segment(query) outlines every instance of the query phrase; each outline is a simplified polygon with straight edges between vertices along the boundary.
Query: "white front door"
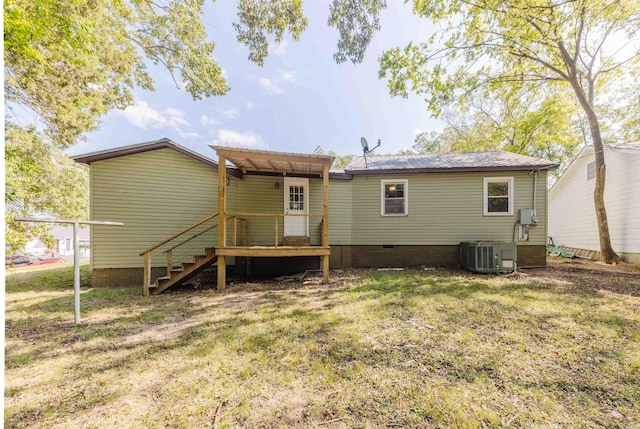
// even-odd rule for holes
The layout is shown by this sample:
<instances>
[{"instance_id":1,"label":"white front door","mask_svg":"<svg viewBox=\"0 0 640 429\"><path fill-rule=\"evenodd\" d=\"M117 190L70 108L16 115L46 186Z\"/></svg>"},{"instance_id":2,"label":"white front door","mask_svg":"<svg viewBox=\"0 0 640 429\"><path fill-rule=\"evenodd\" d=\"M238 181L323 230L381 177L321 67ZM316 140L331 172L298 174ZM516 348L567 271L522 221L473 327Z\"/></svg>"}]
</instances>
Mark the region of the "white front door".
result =
<instances>
[{"instance_id":1,"label":"white front door","mask_svg":"<svg viewBox=\"0 0 640 429\"><path fill-rule=\"evenodd\" d=\"M284 214L308 214L308 202L309 180L306 178L291 178L285 177L284 182ZM308 216L284 216L284 236L308 236Z\"/></svg>"}]
</instances>

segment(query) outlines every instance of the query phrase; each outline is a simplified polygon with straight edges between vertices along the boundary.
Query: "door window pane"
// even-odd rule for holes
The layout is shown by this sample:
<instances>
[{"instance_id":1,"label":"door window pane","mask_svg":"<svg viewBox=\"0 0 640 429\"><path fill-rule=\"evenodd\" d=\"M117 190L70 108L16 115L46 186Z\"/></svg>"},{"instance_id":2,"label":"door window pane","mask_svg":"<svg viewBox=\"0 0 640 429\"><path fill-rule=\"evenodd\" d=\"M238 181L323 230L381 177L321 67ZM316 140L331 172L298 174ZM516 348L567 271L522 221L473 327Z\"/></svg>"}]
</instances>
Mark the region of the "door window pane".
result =
<instances>
[{"instance_id":1,"label":"door window pane","mask_svg":"<svg viewBox=\"0 0 640 429\"><path fill-rule=\"evenodd\" d=\"M304 210L304 186L289 186L289 210L297 210L301 211Z\"/></svg>"}]
</instances>

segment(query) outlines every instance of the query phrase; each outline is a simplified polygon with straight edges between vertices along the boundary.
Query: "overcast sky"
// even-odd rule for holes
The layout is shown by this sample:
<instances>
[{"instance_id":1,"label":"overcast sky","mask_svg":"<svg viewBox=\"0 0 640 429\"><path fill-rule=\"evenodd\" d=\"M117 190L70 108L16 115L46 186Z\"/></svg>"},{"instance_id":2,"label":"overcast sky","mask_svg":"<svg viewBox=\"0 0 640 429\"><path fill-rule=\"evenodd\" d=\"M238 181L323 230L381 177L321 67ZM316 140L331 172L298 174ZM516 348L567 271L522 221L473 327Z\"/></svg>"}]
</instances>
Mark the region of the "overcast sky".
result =
<instances>
[{"instance_id":1,"label":"overcast sky","mask_svg":"<svg viewBox=\"0 0 640 429\"><path fill-rule=\"evenodd\" d=\"M332 150L342 155L361 153L360 136L366 137L372 146L381 138L382 146L376 153L391 153L411 148L416 132L438 129L440 125L429 117L423 101L415 95L406 99L389 97L386 80L378 80L378 59L383 50L425 39L427 26L411 14L411 7L398 0L388 0L389 6L381 18L382 31L376 35L368 50L363 64L335 63L332 56L337 42L337 31L326 24L329 11L329 0L306 0L304 6L310 24L297 43L290 40L274 48L262 68L248 61L248 50L237 43L231 23L235 19L236 1L220 0L214 4L208 0L204 19L210 39L218 43L214 55L223 68L232 90L225 96L195 102L186 91L177 88L168 72L160 68L150 68L155 81L156 92L135 90L135 104L125 110L114 110L105 116L99 130L88 135L88 141L80 143L69 150L69 154L79 154L154 140L165 137L212 158L216 153L206 145L213 144L278 151L308 153L320 146L326 151Z\"/></svg>"}]
</instances>

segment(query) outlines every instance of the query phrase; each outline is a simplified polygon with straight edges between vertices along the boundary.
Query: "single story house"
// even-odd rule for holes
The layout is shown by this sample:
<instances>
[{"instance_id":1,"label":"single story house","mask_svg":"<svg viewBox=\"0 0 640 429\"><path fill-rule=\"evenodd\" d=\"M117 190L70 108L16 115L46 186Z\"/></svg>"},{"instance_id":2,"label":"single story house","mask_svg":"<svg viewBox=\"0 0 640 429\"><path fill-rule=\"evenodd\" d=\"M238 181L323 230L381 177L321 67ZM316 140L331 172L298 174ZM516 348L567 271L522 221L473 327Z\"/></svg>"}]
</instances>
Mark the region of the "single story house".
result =
<instances>
[{"instance_id":1,"label":"single story house","mask_svg":"<svg viewBox=\"0 0 640 429\"><path fill-rule=\"evenodd\" d=\"M45 256L49 250L46 244L41 240L36 238L31 240L25 244L24 252L28 255L35 256Z\"/></svg>"},{"instance_id":2,"label":"single story house","mask_svg":"<svg viewBox=\"0 0 640 429\"><path fill-rule=\"evenodd\" d=\"M54 248L52 249L56 254L64 256L74 256L73 227L58 225L53 227L50 232L54 239ZM81 256L81 259L88 259L90 254L90 233L89 228L80 227L78 237Z\"/></svg>"},{"instance_id":3,"label":"single story house","mask_svg":"<svg viewBox=\"0 0 640 429\"><path fill-rule=\"evenodd\" d=\"M53 237L54 245L50 249L41 239L35 239L28 242L25 246L25 253L34 256L74 256L73 233L73 228L71 227L57 225L51 228L49 234ZM88 259L90 251L89 240L89 228L80 228L79 237L78 237L82 259Z\"/></svg>"},{"instance_id":4,"label":"single story house","mask_svg":"<svg viewBox=\"0 0 640 429\"><path fill-rule=\"evenodd\" d=\"M562 175L549 191L549 235L556 245L563 245L571 248L595 251L599 252L600 246L598 229L593 197L596 173L594 147L589 145L584 147ZM640 264L640 142L614 145L605 145L606 176L604 198L612 246L622 259L628 262Z\"/></svg>"},{"instance_id":5,"label":"single story house","mask_svg":"<svg viewBox=\"0 0 640 429\"><path fill-rule=\"evenodd\" d=\"M547 171L559 168L557 163L501 151L469 153L356 157L345 170L331 170L332 157L216 147L217 161L165 139L76 156L75 160L90 167L91 220L124 222L124 227L91 226L91 264L93 286L142 283L163 290L171 279L211 263L253 272L290 272L305 268L318 268L318 257L326 277L328 268L367 267L460 266L460 242L479 240L517 242L517 266L545 266L546 259L547 215ZM521 222L521 213L528 213L532 222ZM218 269L218 282L224 284L224 270Z\"/></svg>"}]
</instances>

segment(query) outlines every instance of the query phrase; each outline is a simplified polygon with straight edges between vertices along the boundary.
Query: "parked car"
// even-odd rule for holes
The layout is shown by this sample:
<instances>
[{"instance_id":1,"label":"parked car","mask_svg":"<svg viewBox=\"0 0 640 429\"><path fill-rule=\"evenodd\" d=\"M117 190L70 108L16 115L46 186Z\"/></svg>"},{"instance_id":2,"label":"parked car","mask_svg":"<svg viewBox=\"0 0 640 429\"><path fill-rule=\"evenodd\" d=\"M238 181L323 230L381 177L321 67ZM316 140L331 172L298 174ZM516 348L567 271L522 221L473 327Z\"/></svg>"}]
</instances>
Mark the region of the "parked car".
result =
<instances>
[{"instance_id":1,"label":"parked car","mask_svg":"<svg viewBox=\"0 0 640 429\"><path fill-rule=\"evenodd\" d=\"M10 257L7 257L5 261L6 265L14 266L25 265L29 264L31 258L27 256L23 255L14 255Z\"/></svg>"},{"instance_id":2,"label":"parked car","mask_svg":"<svg viewBox=\"0 0 640 429\"><path fill-rule=\"evenodd\" d=\"M23 257L15 254L10 256L5 256L5 265L13 265L13 260L19 258Z\"/></svg>"},{"instance_id":3,"label":"parked car","mask_svg":"<svg viewBox=\"0 0 640 429\"><path fill-rule=\"evenodd\" d=\"M48 264L62 263L65 262L63 258L32 258L28 256L22 255L13 255L5 258L5 264L11 266L41 265Z\"/></svg>"},{"instance_id":4,"label":"parked car","mask_svg":"<svg viewBox=\"0 0 640 429\"><path fill-rule=\"evenodd\" d=\"M36 258L37 263L33 263L37 265L48 264L52 264L63 263L66 261L62 258Z\"/></svg>"}]
</instances>

